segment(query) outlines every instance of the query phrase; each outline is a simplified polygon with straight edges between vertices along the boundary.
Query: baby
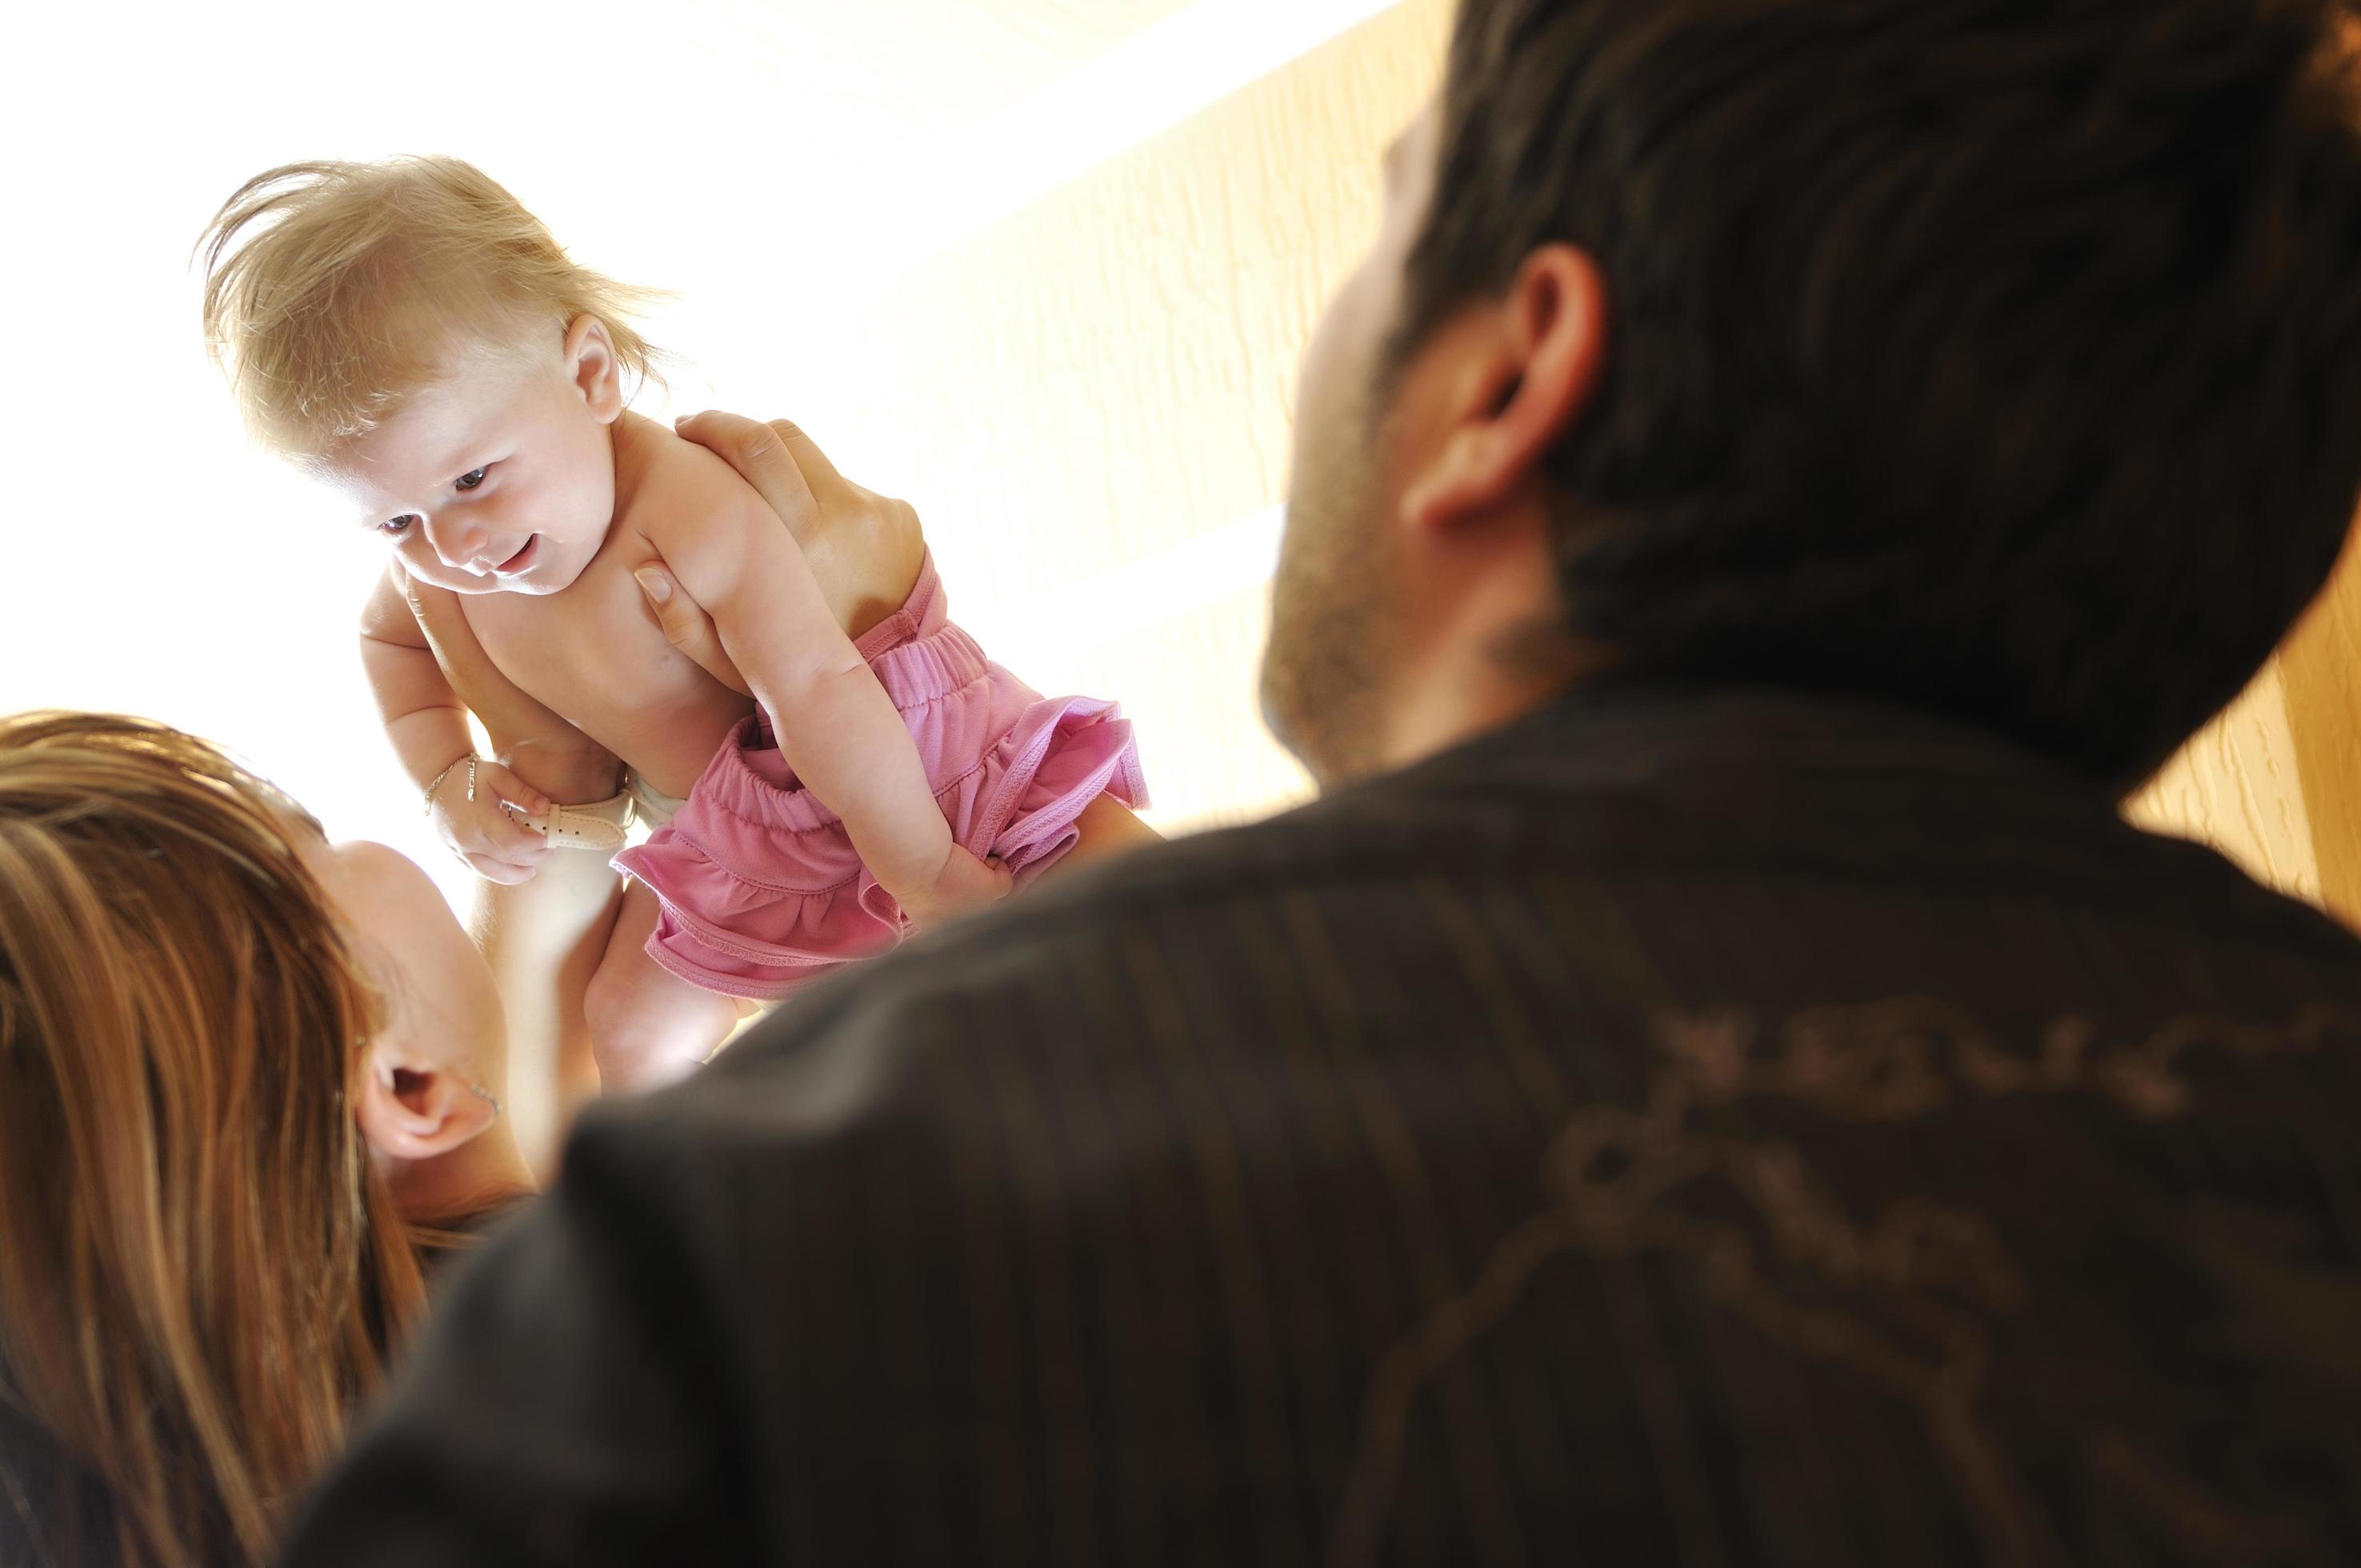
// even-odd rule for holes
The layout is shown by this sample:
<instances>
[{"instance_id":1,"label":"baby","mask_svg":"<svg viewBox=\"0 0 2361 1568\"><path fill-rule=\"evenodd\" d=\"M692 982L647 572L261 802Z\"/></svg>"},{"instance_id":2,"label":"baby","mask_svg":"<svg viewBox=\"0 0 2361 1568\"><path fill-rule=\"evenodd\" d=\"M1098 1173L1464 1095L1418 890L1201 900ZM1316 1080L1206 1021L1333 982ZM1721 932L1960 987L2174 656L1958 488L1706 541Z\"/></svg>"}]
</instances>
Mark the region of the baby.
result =
<instances>
[{"instance_id":1,"label":"baby","mask_svg":"<svg viewBox=\"0 0 2361 1568\"><path fill-rule=\"evenodd\" d=\"M1040 698L950 623L930 560L900 612L852 641L781 521L723 461L626 408L653 356L628 322L638 295L576 265L509 192L455 159L286 166L248 181L221 210L204 241L206 335L257 434L334 488L394 557L362 616L364 662L393 746L448 844L482 871L523 815L557 842L619 850L631 817L655 831L615 861L631 878L594 988L593 1050L607 1087L643 1087L686 1072L725 1038L747 1002L775 1001L836 966L1036 875L1079 844L1084 811L1104 795L1130 807L1146 799L1128 725L1104 701ZM422 628L422 617L475 639L491 667L626 764L626 792L598 807L553 808L499 762L475 756L466 718ZM722 684L668 644L632 574L658 557L711 619L754 700Z\"/></svg>"}]
</instances>

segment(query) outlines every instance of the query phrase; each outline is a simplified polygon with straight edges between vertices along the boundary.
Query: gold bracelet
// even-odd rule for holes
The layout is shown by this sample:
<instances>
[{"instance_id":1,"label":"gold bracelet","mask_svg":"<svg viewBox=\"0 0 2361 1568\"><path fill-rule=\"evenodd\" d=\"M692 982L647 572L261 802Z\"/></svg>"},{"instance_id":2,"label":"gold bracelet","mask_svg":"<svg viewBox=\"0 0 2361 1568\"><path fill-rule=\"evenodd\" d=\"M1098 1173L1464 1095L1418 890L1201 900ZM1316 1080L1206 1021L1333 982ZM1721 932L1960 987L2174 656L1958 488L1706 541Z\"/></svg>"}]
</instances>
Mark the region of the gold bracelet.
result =
<instances>
[{"instance_id":1,"label":"gold bracelet","mask_svg":"<svg viewBox=\"0 0 2361 1568\"><path fill-rule=\"evenodd\" d=\"M453 773L464 763L467 769L467 799L471 803L475 800L477 771L480 759L471 751L467 756L455 760L426 786L424 791L423 815L432 816L436 794Z\"/></svg>"}]
</instances>

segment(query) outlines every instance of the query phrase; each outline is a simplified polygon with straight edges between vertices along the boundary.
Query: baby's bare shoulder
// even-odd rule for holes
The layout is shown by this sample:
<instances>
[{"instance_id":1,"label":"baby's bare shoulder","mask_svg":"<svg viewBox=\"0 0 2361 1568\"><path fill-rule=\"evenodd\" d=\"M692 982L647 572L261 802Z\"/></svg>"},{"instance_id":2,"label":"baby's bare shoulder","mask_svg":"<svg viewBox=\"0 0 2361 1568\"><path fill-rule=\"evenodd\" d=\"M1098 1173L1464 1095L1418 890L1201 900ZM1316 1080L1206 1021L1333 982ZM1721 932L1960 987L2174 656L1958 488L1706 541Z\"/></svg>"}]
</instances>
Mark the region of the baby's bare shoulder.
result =
<instances>
[{"instance_id":1,"label":"baby's bare shoulder","mask_svg":"<svg viewBox=\"0 0 2361 1568\"><path fill-rule=\"evenodd\" d=\"M620 465L616 525L642 535L669 555L674 547L687 547L719 528L737 523L761 504L760 498L724 461L708 450L649 422L623 444L624 463Z\"/></svg>"}]
</instances>

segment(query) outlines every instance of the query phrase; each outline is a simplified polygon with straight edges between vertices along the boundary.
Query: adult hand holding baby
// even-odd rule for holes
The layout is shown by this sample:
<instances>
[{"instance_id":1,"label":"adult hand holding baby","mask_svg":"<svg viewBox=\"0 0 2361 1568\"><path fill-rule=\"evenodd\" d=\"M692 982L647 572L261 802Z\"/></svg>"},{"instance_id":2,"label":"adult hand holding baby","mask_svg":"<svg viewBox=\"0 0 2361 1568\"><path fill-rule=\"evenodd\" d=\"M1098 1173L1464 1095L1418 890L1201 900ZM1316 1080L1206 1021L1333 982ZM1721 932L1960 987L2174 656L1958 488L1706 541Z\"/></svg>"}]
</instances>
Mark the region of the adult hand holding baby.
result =
<instances>
[{"instance_id":1,"label":"adult hand holding baby","mask_svg":"<svg viewBox=\"0 0 2361 1568\"><path fill-rule=\"evenodd\" d=\"M783 521L805 554L840 622L856 640L904 604L920 570L926 546L917 512L909 504L847 481L800 427L783 420L762 423L736 414L710 410L676 422L677 433L713 451L733 467ZM635 574L670 642L719 681L750 696L750 687L722 646L711 619L659 561L652 561Z\"/></svg>"}]
</instances>

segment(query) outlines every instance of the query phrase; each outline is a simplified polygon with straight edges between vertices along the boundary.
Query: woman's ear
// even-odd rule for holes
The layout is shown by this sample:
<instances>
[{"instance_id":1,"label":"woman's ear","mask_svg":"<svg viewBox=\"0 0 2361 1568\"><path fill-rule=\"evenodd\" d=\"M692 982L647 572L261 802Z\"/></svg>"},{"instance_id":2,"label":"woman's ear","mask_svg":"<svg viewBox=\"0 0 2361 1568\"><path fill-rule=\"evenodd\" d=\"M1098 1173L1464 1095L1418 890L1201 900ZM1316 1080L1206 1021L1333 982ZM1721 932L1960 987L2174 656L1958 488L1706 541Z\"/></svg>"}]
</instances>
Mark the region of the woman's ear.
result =
<instances>
[{"instance_id":1,"label":"woman's ear","mask_svg":"<svg viewBox=\"0 0 2361 1568\"><path fill-rule=\"evenodd\" d=\"M1527 257L1510 288L1470 334L1448 388L1442 417L1448 427L1433 455L1404 487L1400 511L1405 524L1422 530L1446 529L1501 504L1530 478L1586 411L1595 394L1605 359L1608 312L1605 283L1593 258L1574 245L1543 246Z\"/></svg>"},{"instance_id":2,"label":"woman's ear","mask_svg":"<svg viewBox=\"0 0 2361 1568\"><path fill-rule=\"evenodd\" d=\"M356 1115L364 1138L379 1156L398 1161L423 1161L454 1151L485 1132L499 1113L494 1101L445 1067L414 1059L401 1060L381 1042L368 1047Z\"/></svg>"},{"instance_id":3,"label":"woman's ear","mask_svg":"<svg viewBox=\"0 0 2361 1568\"><path fill-rule=\"evenodd\" d=\"M624 396L620 382L620 364L608 328L598 317L587 313L577 317L568 325L564 345L564 358L569 375L594 416L603 423L613 423L624 408Z\"/></svg>"}]
</instances>

